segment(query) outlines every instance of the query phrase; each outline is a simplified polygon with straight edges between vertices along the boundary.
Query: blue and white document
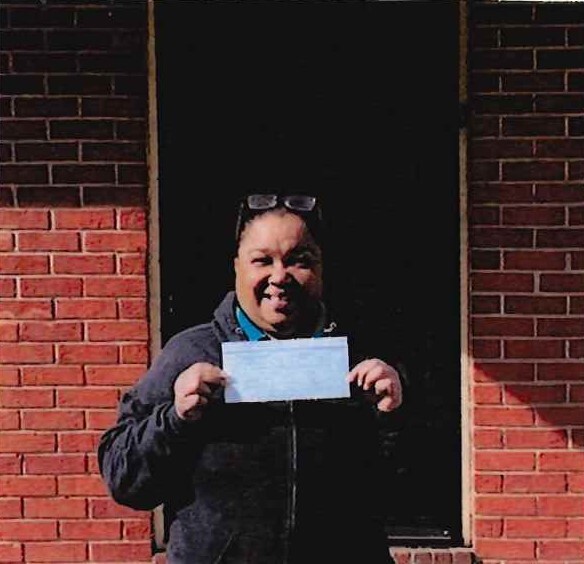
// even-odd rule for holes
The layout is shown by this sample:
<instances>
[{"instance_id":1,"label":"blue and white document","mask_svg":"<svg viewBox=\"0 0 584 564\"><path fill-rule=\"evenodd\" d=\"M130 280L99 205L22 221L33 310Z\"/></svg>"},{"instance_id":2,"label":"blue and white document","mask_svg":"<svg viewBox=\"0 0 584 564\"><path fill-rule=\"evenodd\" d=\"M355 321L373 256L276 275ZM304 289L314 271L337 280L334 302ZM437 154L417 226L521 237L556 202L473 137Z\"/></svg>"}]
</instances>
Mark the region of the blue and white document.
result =
<instances>
[{"instance_id":1,"label":"blue and white document","mask_svg":"<svg viewBox=\"0 0 584 564\"><path fill-rule=\"evenodd\" d=\"M326 337L283 340L230 342L222 343L223 369L229 377L225 390L225 403L343 398L350 396L349 383L345 381L349 371L348 358L348 347L346 337Z\"/></svg>"}]
</instances>

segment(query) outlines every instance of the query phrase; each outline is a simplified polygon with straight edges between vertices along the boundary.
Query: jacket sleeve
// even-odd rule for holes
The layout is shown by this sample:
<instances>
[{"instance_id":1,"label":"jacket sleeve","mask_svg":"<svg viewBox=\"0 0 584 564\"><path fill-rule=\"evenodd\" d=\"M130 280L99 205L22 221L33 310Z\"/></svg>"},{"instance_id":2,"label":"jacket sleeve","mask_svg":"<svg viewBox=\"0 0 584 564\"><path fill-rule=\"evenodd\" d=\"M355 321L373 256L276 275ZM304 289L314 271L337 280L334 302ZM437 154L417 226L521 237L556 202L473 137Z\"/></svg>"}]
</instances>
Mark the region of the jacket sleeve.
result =
<instances>
[{"instance_id":1,"label":"jacket sleeve","mask_svg":"<svg viewBox=\"0 0 584 564\"><path fill-rule=\"evenodd\" d=\"M202 444L201 422L187 422L179 418L174 406L173 384L179 373L195 361L182 355L179 343L171 340L151 368L132 389L125 393L120 403L117 422L101 436L98 448L98 459L100 472L114 500L123 505L142 510L151 509L172 497L174 491L183 491Z\"/></svg>"}]
</instances>

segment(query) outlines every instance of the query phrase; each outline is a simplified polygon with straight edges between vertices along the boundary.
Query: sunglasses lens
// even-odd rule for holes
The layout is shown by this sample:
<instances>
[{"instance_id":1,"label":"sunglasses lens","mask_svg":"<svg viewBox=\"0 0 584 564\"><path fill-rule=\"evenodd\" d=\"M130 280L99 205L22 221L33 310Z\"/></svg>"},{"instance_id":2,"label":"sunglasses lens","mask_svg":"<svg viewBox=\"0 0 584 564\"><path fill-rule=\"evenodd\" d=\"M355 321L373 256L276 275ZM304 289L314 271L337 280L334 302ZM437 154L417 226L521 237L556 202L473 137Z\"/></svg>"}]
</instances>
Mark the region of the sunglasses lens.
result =
<instances>
[{"instance_id":1,"label":"sunglasses lens","mask_svg":"<svg viewBox=\"0 0 584 564\"><path fill-rule=\"evenodd\" d=\"M250 210L259 210L270 209L276 207L277 203L277 195L273 194L252 194L247 197L247 205Z\"/></svg>"},{"instance_id":2,"label":"sunglasses lens","mask_svg":"<svg viewBox=\"0 0 584 564\"><path fill-rule=\"evenodd\" d=\"M304 195L291 195L284 198L284 203L289 209L308 212L313 210L316 204L316 198L312 196Z\"/></svg>"}]
</instances>

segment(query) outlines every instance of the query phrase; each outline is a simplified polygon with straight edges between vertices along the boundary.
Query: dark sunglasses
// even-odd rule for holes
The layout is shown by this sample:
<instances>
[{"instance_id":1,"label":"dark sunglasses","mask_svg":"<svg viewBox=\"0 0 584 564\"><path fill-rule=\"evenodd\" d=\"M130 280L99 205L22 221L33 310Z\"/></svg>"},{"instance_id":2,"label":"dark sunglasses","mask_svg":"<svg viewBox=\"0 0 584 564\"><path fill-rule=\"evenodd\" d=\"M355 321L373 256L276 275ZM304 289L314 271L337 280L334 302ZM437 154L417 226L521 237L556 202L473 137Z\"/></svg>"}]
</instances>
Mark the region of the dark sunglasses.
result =
<instances>
[{"instance_id":1,"label":"dark sunglasses","mask_svg":"<svg viewBox=\"0 0 584 564\"><path fill-rule=\"evenodd\" d=\"M313 196L300 194L285 195L273 194L249 194L241 201L238 215L235 235L238 242L245 223L255 215L268 210L283 207L301 215L316 213L318 221L321 219L320 209L317 205L317 198Z\"/></svg>"}]
</instances>

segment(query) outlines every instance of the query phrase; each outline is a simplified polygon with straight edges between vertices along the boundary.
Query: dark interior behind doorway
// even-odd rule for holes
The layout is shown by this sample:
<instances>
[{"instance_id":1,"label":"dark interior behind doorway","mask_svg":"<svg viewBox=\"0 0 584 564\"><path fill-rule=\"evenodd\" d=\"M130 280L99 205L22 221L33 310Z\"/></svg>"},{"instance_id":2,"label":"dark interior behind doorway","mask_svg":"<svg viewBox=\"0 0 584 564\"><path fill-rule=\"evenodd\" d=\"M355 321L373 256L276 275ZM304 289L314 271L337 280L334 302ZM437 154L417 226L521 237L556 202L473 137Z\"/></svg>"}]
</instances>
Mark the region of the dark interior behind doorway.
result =
<instances>
[{"instance_id":1,"label":"dark interior behind doorway","mask_svg":"<svg viewBox=\"0 0 584 564\"><path fill-rule=\"evenodd\" d=\"M456 2L226 2L166 1L155 3L159 127L162 315L163 342L181 328L207 320L226 289L232 288L231 255L236 202L241 193L272 189L314 192L321 200L329 233L325 271L330 306L336 316L354 326L378 356L406 358L411 386L408 408L395 421L394 430L387 433L387 530L392 544L457 544L460 540L460 394L458 156L458 18Z\"/></svg>"}]
</instances>

